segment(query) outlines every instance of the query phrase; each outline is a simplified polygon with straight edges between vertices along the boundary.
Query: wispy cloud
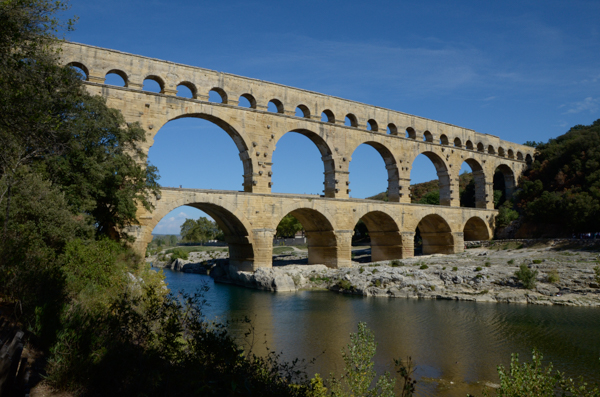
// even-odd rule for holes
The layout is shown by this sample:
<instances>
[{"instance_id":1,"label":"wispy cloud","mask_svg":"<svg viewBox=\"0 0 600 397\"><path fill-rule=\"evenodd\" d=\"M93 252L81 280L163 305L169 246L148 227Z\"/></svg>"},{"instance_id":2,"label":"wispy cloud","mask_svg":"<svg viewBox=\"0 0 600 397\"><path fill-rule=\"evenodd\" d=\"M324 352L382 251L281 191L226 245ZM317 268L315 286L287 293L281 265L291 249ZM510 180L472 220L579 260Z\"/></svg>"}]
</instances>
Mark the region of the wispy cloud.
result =
<instances>
[{"instance_id":1,"label":"wispy cloud","mask_svg":"<svg viewBox=\"0 0 600 397\"><path fill-rule=\"evenodd\" d=\"M562 105L559 107L564 108L566 107L568 109L562 114L573 114L588 111L591 113L597 112L600 107L600 98L586 97L584 100L568 104Z\"/></svg>"}]
</instances>

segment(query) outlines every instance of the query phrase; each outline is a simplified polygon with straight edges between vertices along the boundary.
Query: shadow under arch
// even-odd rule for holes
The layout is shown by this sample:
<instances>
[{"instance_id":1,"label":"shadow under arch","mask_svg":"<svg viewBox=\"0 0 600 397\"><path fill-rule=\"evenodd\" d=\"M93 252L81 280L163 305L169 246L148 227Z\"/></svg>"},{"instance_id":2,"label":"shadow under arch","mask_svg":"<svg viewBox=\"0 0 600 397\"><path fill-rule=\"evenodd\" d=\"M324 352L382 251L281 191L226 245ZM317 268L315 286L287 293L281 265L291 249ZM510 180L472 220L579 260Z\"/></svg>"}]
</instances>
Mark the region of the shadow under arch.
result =
<instances>
[{"instance_id":1,"label":"shadow under arch","mask_svg":"<svg viewBox=\"0 0 600 397\"><path fill-rule=\"evenodd\" d=\"M430 214L421 219L417 226L419 232L422 239L422 253L425 255L441 253L439 254L450 254L454 253L454 239L449 225L440 215L434 214Z\"/></svg>"},{"instance_id":2,"label":"shadow under arch","mask_svg":"<svg viewBox=\"0 0 600 397\"><path fill-rule=\"evenodd\" d=\"M402 237L398 225L391 216L381 211L376 211L367 212L360 218L364 223L369 233L371 248L371 261L374 262L388 260L399 259L403 258L402 247Z\"/></svg>"},{"instance_id":3,"label":"shadow under arch","mask_svg":"<svg viewBox=\"0 0 600 397\"><path fill-rule=\"evenodd\" d=\"M486 184L486 177L483 168L479 162L473 158L469 158L462 161L468 164L471 170L473 176L473 180L475 188L475 202L474 208L486 208L487 201L485 188Z\"/></svg>"},{"instance_id":4,"label":"shadow under arch","mask_svg":"<svg viewBox=\"0 0 600 397\"><path fill-rule=\"evenodd\" d=\"M472 241L489 240L491 236L490 235L489 230L486 224L480 217L474 216L469 219L466 223L463 229L464 237L464 241Z\"/></svg>"},{"instance_id":5,"label":"shadow under arch","mask_svg":"<svg viewBox=\"0 0 600 397\"><path fill-rule=\"evenodd\" d=\"M505 164L501 164L495 169L494 182L494 190L502 190L502 195L500 205L506 200L510 200L512 196L515 189L515 176L513 171L511 167Z\"/></svg>"},{"instance_id":6,"label":"shadow under arch","mask_svg":"<svg viewBox=\"0 0 600 397\"><path fill-rule=\"evenodd\" d=\"M234 209L228 209L222 206L212 203L199 201L197 197L191 196L189 202L183 202L178 198L162 205L160 200L151 222L146 225L149 236L158 223L168 214L175 209L182 206L188 206L201 210L214 219L225 235L225 241L229 247L230 264L236 266L239 270L252 271L254 262L254 251L252 238L249 232L248 222ZM161 200L168 200L169 194L169 189L163 189L163 196ZM146 241L150 241L151 237L147 236Z\"/></svg>"},{"instance_id":7,"label":"shadow under arch","mask_svg":"<svg viewBox=\"0 0 600 397\"><path fill-rule=\"evenodd\" d=\"M234 142L239 152L239 156L243 164L243 168L244 172L243 177L244 178L243 185L245 192L253 192L253 168L252 161L245 138L232 126L221 118L205 113L188 113L186 114L180 115L167 120L167 122L161 126L162 129L168 122L188 118L195 118L208 121L216 125L226 132ZM160 131L159 127L155 135Z\"/></svg>"},{"instance_id":8,"label":"shadow under arch","mask_svg":"<svg viewBox=\"0 0 600 397\"><path fill-rule=\"evenodd\" d=\"M296 208L284 214L284 216L289 214L295 217L302 225L304 229L308 247L308 264L323 264L329 267L338 267L338 252L337 241L332 224L327 217L320 212L316 210L308 208ZM282 218L277 220L278 225Z\"/></svg>"},{"instance_id":9,"label":"shadow under arch","mask_svg":"<svg viewBox=\"0 0 600 397\"><path fill-rule=\"evenodd\" d=\"M443 159L437 154L430 151L426 151L418 154L425 155L433 164L435 168L439 183L439 205L450 206L451 204L451 191L450 187L451 183L450 176L447 165ZM412 160L411 167L411 173L413 168L416 157Z\"/></svg>"},{"instance_id":10,"label":"shadow under arch","mask_svg":"<svg viewBox=\"0 0 600 397\"><path fill-rule=\"evenodd\" d=\"M330 147L324 139L318 134L313 131L305 129L293 129L280 136L275 143L275 147L280 140L287 134L292 133L297 133L306 137L311 141L312 141L319 151L324 169L324 197L335 197L336 193L335 178L335 164Z\"/></svg>"},{"instance_id":11,"label":"shadow under arch","mask_svg":"<svg viewBox=\"0 0 600 397\"><path fill-rule=\"evenodd\" d=\"M384 145L380 143L371 141L366 141L358 145L354 150L351 157L353 156L355 151L363 144L367 145L375 149L380 154L384 161L388 177L387 181L388 183L387 189L388 199L389 202L400 202L399 181L399 173L396 160L391 151Z\"/></svg>"}]
</instances>

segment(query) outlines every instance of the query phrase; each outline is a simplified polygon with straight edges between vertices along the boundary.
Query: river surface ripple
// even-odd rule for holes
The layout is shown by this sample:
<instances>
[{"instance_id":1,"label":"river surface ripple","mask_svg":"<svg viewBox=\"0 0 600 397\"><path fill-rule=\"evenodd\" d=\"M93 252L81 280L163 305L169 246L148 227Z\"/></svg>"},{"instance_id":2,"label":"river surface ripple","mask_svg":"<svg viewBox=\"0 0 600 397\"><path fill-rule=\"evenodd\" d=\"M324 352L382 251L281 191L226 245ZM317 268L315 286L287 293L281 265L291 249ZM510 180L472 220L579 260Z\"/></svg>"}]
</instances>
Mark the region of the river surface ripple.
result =
<instances>
[{"instance_id":1,"label":"river surface ripple","mask_svg":"<svg viewBox=\"0 0 600 397\"><path fill-rule=\"evenodd\" d=\"M207 318L227 322L249 317L255 327L253 351L264 355L266 346L272 350L283 353L282 358L289 361L295 358L316 359L315 363L305 368L309 374L320 373L325 379L330 372L341 373L343 366L340 350L349 343L349 334L356 331L358 321L364 321L375 334L378 347L375 362L377 372L393 371L393 359L411 357L417 368L418 396L465 396L467 392L481 395L482 382L498 382L496 366L501 364L509 366L511 353L518 353L521 359L531 360L531 348L536 347L542 352L545 362L551 361L555 368L572 376L584 376L586 380L600 382L600 308L589 308L466 302L437 300L393 299L343 295L328 291L306 291L283 293L273 293L214 283L211 277L163 270L170 290L192 293L205 282L210 288L204 296L208 304L204 311ZM235 335L242 335L247 326L234 323L229 329Z\"/></svg>"}]
</instances>

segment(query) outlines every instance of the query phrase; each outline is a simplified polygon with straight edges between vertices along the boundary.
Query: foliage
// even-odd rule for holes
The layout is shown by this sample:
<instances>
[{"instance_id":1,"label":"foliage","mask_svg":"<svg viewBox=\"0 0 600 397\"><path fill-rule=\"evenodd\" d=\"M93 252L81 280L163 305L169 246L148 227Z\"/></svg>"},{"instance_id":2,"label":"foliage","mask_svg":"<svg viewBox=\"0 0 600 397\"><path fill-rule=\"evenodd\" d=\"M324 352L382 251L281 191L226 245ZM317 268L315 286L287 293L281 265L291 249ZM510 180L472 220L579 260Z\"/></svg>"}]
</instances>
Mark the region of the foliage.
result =
<instances>
[{"instance_id":1,"label":"foliage","mask_svg":"<svg viewBox=\"0 0 600 397\"><path fill-rule=\"evenodd\" d=\"M181 259L186 260L190 257L189 256L187 251L180 248L176 248L166 251L167 255L169 253L171 254L170 258L170 262L174 262L177 259Z\"/></svg>"},{"instance_id":2,"label":"foliage","mask_svg":"<svg viewBox=\"0 0 600 397\"><path fill-rule=\"evenodd\" d=\"M181 226L181 231L182 241L187 242L195 242L204 243L210 240L216 239L216 237L222 233L216 222L212 221L205 217L200 217L198 220L186 219Z\"/></svg>"},{"instance_id":3,"label":"foliage","mask_svg":"<svg viewBox=\"0 0 600 397\"><path fill-rule=\"evenodd\" d=\"M422 196L421 198L417 203L421 204L438 205L440 204L440 194L439 190L435 190L427 193Z\"/></svg>"},{"instance_id":4,"label":"foliage","mask_svg":"<svg viewBox=\"0 0 600 397\"><path fill-rule=\"evenodd\" d=\"M284 238L293 238L297 232L304 230L302 225L293 215L289 214L282 218L277 227L276 232L276 237Z\"/></svg>"},{"instance_id":5,"label":"foliage","mask_svg":"<svg viewBox=\"0 0 600 397\"><path fill-rule=\"evenodd\" d=\"M518 207L522 209L527 220L540 224L553 224L565 234L585 232L596 232L600 217L600 119L588 126L578 125L572 128L565 134L547 142L537 144L537 154L530 170L526 171L519 184Z\"/></svg>"},{"instance_id":6,"label":"foliage","mask_svg":"<svg viewBox=\"0 0 600 397\"><path fill-rule=\"evenodd\" d=\"M553 269L548 273L547 278L548 282L551 283L557 283L560 281L560 277L558 272L557 269Z\"/></svg>"},{"instance_id":7,"label":"foliage","mask_svg":"<svg viewBox=\"0 0 600 397\"><path fill-rule=\"evenodd\" d=\"M501 365L497 368L500 380L500 386L496 393L496 397L547 397L559 396L596 397L600 396L600 390L597 385L592 388L588 388L588 385L581 380L577 383L571 378L566 377L564 374L558 371L553 371L552 362L545 367L542 363L543 355L535 348L532 354L532 363L519 363L518 354L513 354L511 358L510 371ZM488 391L484 390L484 396L488 396Z\"/></svg>"},{"instance_id":8,"label":"foliage","mask_svg":"<svg viewBox=\"0 0 600 397\"><path fill-rule=\"evenodd\" d=\"M426 264L421 264L419 268L419 269L423 270L428 269L428 265Z\"/></svg>"},{"instance_id":9,"label":"foliage","mask_svg":"<svg viewBox=\"0 0 600 397\"><path fill-rule=\"evenodd\" d=\"M394 396L394 391L395 381L387 372L378 379L373 388L371 386L375 379L376 375L374 368L373 358L375 354L377 344L373 334L364 322L358 323L358 332L350 335L351 341L346 348L342 350L342 356L345 364L344 369L344 374L338 379L332 374L329 379L331 394L333 396Z\"/></svg>"},{"instance_id":10,"label":"foliage","mask_svg":"<svg viewBox=\"0 0 600 397\"><path fill-rule=\"evenodd\" d=\"M513 203L510 201L506 201L500 206L498 214L496 218L496 228L500 228L508 226L511 222L519 218L519 213L513 209Z\"/></svg>"},{"instance_id":11,"label":"foliage","mask_svg":"<svg viewBox=\"0 0 600 397\"><path fill-rule=\"evenodd\" d=\"M597 283L600 283L600 265L598 265L594 267L595 279Z\"/></svg>"},{"instance_id":12,"label":"foliage","mask_svg":"<svg viewBox=\"0 0 600 397\"><path fill-rule=\"evenodd\" d=\"M475 268L476 273L477 272L482 270L482 267L479 266Z\"/></svg>"},{"instance_id":13,"label":"foliage","mask_svg":"<svg viewBox=\"0 0 600 397\"><path fill-rule=\"evenodd\" d=\"M527 289L531 289L535 288L536 284L536 280L538 273L537 269L532 271L526 264L521 264L519 270L515 272L515 276L522 282L523 286Z\"/></svg>"}]
</instances>

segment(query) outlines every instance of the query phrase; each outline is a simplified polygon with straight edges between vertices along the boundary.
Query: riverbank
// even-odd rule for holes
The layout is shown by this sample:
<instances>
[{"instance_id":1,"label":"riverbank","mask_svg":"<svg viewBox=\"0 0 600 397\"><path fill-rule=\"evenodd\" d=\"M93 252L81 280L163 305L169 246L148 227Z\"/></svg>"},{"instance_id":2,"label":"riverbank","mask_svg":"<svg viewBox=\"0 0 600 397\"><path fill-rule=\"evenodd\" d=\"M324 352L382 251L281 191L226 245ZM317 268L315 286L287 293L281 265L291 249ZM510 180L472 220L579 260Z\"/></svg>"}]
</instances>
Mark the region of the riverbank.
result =
<instances>
[{"instance_id":1,"label":"riverbank","mask_svg":"<svg viewBox=\"0 0 600 397\"><path fill-rule=\"evenodd\" d=\"M296 250L274 256L275 266L253 272L240 272L228 264L224 254L197 253L204 259L200 262L178 260L169 266L174 270L187 271L202 269L209 272L216 282L235 284L245 287L280 292L289 292L301 290L329 290L340 293L392 298L432 299L572 306L589 306L600 307L600 285L593 268L598 265L598 253L579 247L571 247L554 242L523 248L523 242L502 242L487 247L471 248L460 254L421 256L409 259L371 263L369 249L358 249L353 252L353 267L339 269L330 269L323 265L306 265L306 256L303 251ZM535 287L527 290L515 275L521 264L525 264L533 272L537 271Z\"/></svg>"}]
</instances>

